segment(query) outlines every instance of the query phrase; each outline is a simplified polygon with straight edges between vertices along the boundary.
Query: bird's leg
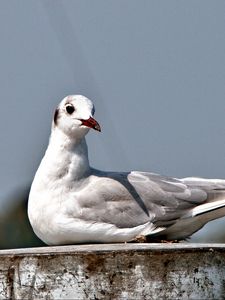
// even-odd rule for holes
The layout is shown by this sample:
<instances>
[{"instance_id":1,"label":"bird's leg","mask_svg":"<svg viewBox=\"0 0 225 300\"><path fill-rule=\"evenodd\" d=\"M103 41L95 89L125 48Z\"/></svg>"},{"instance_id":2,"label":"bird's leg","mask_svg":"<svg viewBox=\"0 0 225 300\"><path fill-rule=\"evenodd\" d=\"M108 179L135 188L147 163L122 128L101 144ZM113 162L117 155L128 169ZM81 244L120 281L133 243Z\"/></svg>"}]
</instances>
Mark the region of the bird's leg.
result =
<instances>
[{"instance_id":1,"label":"bird's leg","mask_svg":"<svg viewBox=\"0 0 225 300\"><path fill-rule=\"evenodd\" d=\"M136 243L134 242L139 243L146 243L147 241L147 237L143 235L139 235L137 236L132 240L129 242L133 242Z\"/></svg>"},{"instance_id":2,"label":"bird's leg","mask_svg":"<svg viewBox=\"0 0 225 300\"><path fill-rule=\"evenodd\" d=\"M177 240L159 240L160 243L164 243L168 244L179 243L179 241Z\"/></svg>"}]
</instances>

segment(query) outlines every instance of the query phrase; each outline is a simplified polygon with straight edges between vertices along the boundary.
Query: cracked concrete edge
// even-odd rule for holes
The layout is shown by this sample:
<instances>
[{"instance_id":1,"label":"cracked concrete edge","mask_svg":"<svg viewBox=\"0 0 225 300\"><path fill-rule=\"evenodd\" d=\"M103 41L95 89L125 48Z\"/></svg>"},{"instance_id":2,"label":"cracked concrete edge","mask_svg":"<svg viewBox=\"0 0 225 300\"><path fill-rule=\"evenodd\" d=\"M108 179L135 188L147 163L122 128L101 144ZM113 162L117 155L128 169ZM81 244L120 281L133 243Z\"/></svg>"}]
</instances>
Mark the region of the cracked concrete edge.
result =
<instances>
[{"instance_id":1,"label":"cracked concrete edge","mask_svg":"<svg viewBox=\"0 0 225 300\"><path fill-rule=\"evenodd\" d=\"M105 244L47 247L4 250L0 250L0 299L119 299L222 299L225 294L225 244L201 244L181 243L179 244Z\"/></svg>"},{"instance_id":2,"label":"cracked concrete edge","mask_svg":"<svg viewBox=\"0 0 225 300\"><path fill-rule=\"evenodd\" d=\"M186 251L205 251L216 250L225 251L225 244L216 244L214 243L210 244L188 243L173 243L175 244L167 243L133 243L124 243L122 244L92 244L76 245L54 246L45 247L29 248L10 249L0 250L0 256L11 256L40 255L63 254L67 253L86 252L107 252L112 251L116 252L125 251L150 251L154 252L157 251L161 252Z\"/></svg>"}]
</instances>

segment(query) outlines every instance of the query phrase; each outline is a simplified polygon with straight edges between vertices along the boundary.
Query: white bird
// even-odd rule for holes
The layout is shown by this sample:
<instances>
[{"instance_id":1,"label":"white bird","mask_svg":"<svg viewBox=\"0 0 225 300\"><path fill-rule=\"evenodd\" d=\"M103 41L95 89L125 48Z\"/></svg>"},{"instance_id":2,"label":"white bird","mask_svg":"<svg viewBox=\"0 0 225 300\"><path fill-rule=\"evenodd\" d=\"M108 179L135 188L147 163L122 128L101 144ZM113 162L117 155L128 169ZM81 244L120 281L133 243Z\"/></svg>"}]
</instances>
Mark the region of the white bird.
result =
<instances>
[{"instance_id":1,"label":"white bird","mask_svg":"<svg viewBox=\"0 0 225 300\"><path fill-rule=\"evenodd\" d=\"M64 98L55 111L52 126L52 130L48 147L34 178L29 196L28 209L28 214L30 222L36 235L47 244L52 245L98 242L103 243L129 242L140 237L160 238L171 240L185 239L204 226L207 222L225 215L225 180L196 178L188 178L178 179L151 173L134 171L130 172L106 172L94 169L89 164L87 147L85 137L90 128L101 131L100 126L93 117L95 109L92 101L82 95L72 95Z\"/></svg>"}]
</instances>

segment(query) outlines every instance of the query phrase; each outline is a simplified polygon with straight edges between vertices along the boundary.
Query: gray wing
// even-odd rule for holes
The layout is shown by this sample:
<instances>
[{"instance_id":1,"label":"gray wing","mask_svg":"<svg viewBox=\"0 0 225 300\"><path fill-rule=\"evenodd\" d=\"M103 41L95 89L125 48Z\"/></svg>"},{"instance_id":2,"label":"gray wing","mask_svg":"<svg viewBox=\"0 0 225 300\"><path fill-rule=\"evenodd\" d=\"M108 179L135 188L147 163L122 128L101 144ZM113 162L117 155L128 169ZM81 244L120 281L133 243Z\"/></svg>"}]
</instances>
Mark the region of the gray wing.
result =
<instances>
[{"instance_id":1,"label":"gray wing","mask_svg":"<svg viewBox=\"0 0 225 300\"><path fill-rule=\"evenodd\" d=\"M88 182L84 182L84 193L79 199L79 205L81 206L82 218L96 222L104 222L114 224L119 228L127 228L134 227L149 222L153 223L158 227L162 227L166 228L172 225L189 211L197 206L210 201L214 201L222 192L224 196L225 182L221 180L219 184L215 181L211 182L199 179L199 183L196 178L177 179L152 173L140 172L121 173L111 172L102 172L94 170L92 175L88 178Z\"/></svg>"}]
</instances>

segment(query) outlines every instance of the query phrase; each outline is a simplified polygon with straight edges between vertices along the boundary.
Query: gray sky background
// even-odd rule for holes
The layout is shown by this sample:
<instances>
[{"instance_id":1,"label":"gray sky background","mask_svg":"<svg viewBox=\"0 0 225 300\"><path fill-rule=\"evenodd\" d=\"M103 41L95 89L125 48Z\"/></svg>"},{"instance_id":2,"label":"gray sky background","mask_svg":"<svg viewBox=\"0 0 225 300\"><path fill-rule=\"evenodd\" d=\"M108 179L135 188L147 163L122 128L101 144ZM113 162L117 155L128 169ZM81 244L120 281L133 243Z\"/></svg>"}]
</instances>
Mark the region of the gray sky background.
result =
<instances>
[{"instance_id":1,"label":"gray sky background","mask_svg":"<svg viewBox=\"0 0 225 300\"><path fill-rule=\"evenodd\" d=\"M103 129L101 135L93 131L88 137L89 153L91 164L95 167L106 170L145 170L178 177L195 176L214 178L225 178L225 40L224 32L225 24L225 1L191 0L187 1L115 0L38 1L34 0L12 1L0 1L0 99L1 103L0 118L0 198L2 202L11 191L31 182L47 145L53 111L60 100L68 94L84 94L94 101L96 108L96 117Z\"/></svg>"}]
</instances>

